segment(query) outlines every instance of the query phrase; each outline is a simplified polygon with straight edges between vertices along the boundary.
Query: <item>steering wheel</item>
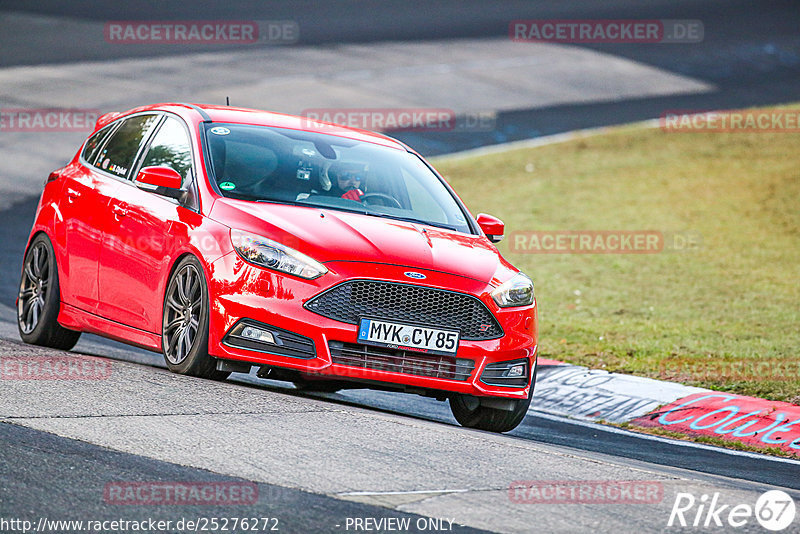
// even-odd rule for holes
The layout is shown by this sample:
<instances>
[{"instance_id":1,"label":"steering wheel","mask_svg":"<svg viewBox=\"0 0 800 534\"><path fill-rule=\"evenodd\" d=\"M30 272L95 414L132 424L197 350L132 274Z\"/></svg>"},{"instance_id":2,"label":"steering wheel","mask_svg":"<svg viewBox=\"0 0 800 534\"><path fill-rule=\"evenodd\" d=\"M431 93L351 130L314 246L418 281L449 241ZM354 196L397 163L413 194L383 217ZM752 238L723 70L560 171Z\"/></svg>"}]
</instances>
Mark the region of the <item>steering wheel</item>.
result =
<instances>
[{"instance_id":1,"label":"steering wheel","mask_svg":"<svg viewBox=\"0 0 800 534\"><path fill-rule=\"evenodd\" d=\"M360 201L369 204L367 200L371 198L379 198L388 202L389 203L385 205L392 205L398 209L402 209L402 206L398 200L391 196L386 194L380 193L367 193L361 196Z\"/></svg>"}]
</instances>

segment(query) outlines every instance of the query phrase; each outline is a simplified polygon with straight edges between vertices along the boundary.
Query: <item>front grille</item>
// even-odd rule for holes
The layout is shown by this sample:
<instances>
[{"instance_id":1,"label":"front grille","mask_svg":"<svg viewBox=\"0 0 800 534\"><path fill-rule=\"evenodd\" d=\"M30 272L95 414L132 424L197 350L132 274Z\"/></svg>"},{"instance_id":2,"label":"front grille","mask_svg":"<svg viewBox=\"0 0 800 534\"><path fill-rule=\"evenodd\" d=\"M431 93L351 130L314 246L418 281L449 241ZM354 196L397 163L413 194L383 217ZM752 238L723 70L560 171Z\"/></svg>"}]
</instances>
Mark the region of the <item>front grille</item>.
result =
<instances>
[{"instance_id":1,"label":"front grille","mask_svg":"<svg viewBox=\"0 0 800 534\"><path fill-rule=\"evenodd\" d=\"M342 283L311 299L304 305L307 309L328 318L356 325L362 317L409 322L459 330L461 339L474 340L496 339L503 336L503 330L489 309L477 297L450 291L399 283L359 280Z\"/></svg>"},{"instance_id":2,"label":"front grille","mask_svg":"<svg viewBox=\"0 0 800 534\"><path fill-rule=\"evenodd\" d=\"M329 346L333 363L347 366L412 375L462 381L468 380L474 368L474 360L439 355L433 356L424 356L418 353L356 344L331 341Z\"/></svg>"}]
</instances>

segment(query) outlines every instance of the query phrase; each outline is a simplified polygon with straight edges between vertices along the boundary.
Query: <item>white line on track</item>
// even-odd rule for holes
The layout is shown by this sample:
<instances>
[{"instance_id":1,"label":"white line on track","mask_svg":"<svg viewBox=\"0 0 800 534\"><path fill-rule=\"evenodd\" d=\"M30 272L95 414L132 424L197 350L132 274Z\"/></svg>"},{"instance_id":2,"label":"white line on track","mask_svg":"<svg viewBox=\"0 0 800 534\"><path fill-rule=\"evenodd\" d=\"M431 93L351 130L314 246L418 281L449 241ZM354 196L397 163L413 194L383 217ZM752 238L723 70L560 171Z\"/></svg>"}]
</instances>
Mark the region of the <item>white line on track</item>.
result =
<instances>
[{"instance_id":1,"label":"white line on track","mask_svg":"<svg viewBox=\"0 0 800 534\"><path fill-rule=\"evenodd\" d=\"M393 495L439 494L445 494L464 493L474 491L482 491L479 489L443 489L441 490L424 490L402 491L381 491L377 492L367 491L361 491L338 493L337 496L370 496ZM492 488L488 488L483 491L490 491L495 490Z\"/></svg>"}]
</instances>

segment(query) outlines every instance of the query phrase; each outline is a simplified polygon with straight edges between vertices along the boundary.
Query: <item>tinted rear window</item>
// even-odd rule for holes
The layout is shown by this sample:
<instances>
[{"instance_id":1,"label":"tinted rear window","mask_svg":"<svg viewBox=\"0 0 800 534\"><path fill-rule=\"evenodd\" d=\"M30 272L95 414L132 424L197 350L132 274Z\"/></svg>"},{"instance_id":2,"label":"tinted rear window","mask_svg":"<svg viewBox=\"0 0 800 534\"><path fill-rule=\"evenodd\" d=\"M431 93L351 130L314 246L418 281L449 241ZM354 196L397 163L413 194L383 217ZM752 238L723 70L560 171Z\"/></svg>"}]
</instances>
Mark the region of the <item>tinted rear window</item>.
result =
<instances>
[{"instance_id":1,"label":"tinted rear window","mask_svg":"<svg viewBox=\"0 0 800 534\"><path fill-rule=\"evenodd\" d=\"M98 151L106 137L114 127L116 125L109 125L99 131L90 137L88 141L86 142L82 156L86 161L95 166L95 159L98 153Z\"/></svg>"},{"instance_id":2,"label":"tinted rear window","mask_svg":"<svg viewBox=\"0 0 800 534\"><path fill-rule=\"evenodd\" d=\"M160 115L140 115L125 120L113 134L95 160L94 165L104 170L121 177L126 177L133 163L139 148L159 119Z\"/></svg>"}]
</instances>

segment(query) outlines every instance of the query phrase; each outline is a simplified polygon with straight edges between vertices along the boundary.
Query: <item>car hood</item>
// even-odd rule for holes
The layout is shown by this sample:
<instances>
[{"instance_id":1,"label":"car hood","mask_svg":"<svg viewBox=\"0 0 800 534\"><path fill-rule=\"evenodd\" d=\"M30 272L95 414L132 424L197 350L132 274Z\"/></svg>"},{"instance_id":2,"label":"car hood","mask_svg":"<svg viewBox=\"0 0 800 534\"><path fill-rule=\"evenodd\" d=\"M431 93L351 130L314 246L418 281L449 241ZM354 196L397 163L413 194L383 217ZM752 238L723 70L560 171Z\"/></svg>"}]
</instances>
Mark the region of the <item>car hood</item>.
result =
<instances>
[{"instance_id":1,"label":"car hood","mask_svg":"<svg viewBox=\"0 0 800 534\"><path fill-rule=\"evenodd\" d=\"M320 262L345 261L373 262L400 265L416 269L427 269L467 277L487 283L491 282L503 262L496 248L483 236L470 235L420 224L328 209L270 203L259 203L223 198L215 201L210 214L211 218L230 227L255 233L279 242L310 256Z\"/></svg>"}]
</instances>

